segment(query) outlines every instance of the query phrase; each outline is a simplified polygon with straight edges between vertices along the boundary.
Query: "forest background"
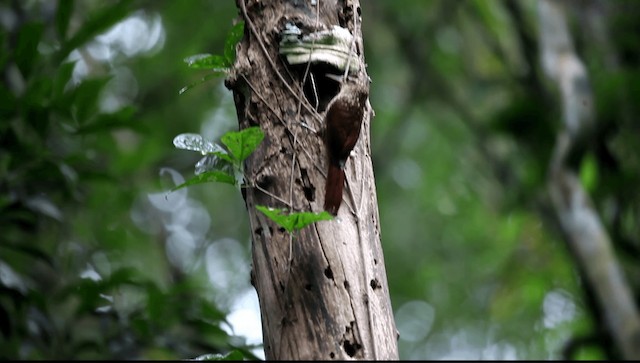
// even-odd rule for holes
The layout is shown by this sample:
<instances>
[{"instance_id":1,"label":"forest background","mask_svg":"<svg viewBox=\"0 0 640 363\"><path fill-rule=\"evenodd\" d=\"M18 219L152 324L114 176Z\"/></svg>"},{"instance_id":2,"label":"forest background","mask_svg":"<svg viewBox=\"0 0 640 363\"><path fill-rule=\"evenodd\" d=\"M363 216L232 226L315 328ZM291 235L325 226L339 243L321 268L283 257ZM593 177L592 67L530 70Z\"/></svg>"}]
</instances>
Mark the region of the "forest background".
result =
<instances>
[{"instance_id":1,"label":"forest background","mask_svg":"<svg viewBox=\"0 0 640 363\"><path fill-rule=\"evenodd\" d=\"M248 358L263 357L258 299L250 283L250 232L242 194L231 185L207 183L168 193L171 188L192 176L199 154L174 148L171 140L180 133L198 133L213 141L237 127L234 103L222 77L209 77L206 70L192 70L183 59L201 53L221 54L238 14L234 1L4 1L0 6L0 217L0 359L181 359L233 352ZM607 308L594 306L593 293L559 223L546 184L556 136L562 127L563 105L557 85L545 76L541 62L540 21L536 1L411 0L403 1L362 1L365 54L372 82L370 101L376 113L371 125L372 151L388 280L402 359L601 359L621 357L603 319ZM593 99L594 131L572 163L606 230L620 267L637 303L640 290L639 232L640 126L636 121L640 105L640 52L639 1L564 1L572 43L586 70Z\"/></svg>"}]
</instances>

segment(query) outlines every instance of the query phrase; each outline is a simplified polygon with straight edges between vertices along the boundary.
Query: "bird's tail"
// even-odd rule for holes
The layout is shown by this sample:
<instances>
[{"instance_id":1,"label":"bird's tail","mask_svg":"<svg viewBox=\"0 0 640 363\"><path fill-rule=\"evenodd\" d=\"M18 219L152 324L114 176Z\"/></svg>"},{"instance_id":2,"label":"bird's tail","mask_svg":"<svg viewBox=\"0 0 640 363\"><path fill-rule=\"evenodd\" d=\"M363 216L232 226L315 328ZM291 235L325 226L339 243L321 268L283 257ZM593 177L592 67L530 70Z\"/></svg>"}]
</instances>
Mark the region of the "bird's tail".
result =
<instances>
[{"instance_id":1,"label":"bird's tail","mask_svg":"<svg viewBox=\"0 0 640 363\"><path fill-rule=\"evenodd\" d=\"M343 170L337 165L330 162L329 165L328 174L325 191L324 209L333 215L336 216L342 201L342 194L345 175Z\"/></svg>"}]
</instances>

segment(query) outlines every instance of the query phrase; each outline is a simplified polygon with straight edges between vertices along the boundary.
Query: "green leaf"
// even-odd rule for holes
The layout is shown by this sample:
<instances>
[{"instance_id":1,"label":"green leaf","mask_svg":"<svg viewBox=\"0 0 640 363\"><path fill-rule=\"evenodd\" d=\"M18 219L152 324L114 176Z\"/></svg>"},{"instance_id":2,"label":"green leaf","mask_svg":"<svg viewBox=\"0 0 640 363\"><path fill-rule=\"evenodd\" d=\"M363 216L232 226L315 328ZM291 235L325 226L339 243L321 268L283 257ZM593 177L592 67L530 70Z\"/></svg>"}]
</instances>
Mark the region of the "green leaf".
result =
<instances>
[{"instance_id":1,"label":"green leaf","mask_svg":"<svg viewBox=\"0 0 640 363\"><path fill-rule=\"evenodd\" d=\"M238 132L227 132L221 139L222 143L226 146L234 158L240 163L244 161L256 148L260 144L264 137L264 134L259 127L250 127Z\"/></svg>"},{"instance_id":2,"label":"green leaf","mask_svg":"<svg viewBox=\"0 0 640 363\"><path fill-rule=\"evenodd\" d=\"M114 289L117 289L123 286L143 286L144 280L136 269L128 267L124 267L116 270L108 276L101 276L101 279L96 281L88 278L81 278L80 280L66 286L62 290L59 294L59 299L66 299L72 296L79 298L78 305L75 311L77 315L94 312L96 308L107 304L111 304L103 295L108 294Z\"/></svg>"},{"instance_id":3,"label":"green leaf","mask_svg":"<svg viewBox=\"0 0 640 363\"><path fill-rule=\"evenodd\" d=\"M329 220L334 219L332 215L325 211L319 213L307 212L299 212L286 214L284 209L271 208L259 205L256 208L280 226L290 233L301 229L312 223L323 220Z\"/></svg>"},{"instance_id":4,"label":"green leaf","mask_svg":"<svg viewBox=\"0 0 640 363\"><path fill-rule=\"evenodd\" d=\"M3 84L0 84L0 117L8 119L9 115L13 114L16 110L16 99L14 95L9 90L5 88Z\"/></svg>"},{"instance_id":5,"label":"green leaf","mask_svg":"<svg viewBox=\"0 0 640 363\"><path fill-rule=\"evenodd\" d=\"M90 123L83 125L75 130L75 133L80 134L86 134L117 129L127 128L134 129L140 129L141 123L130 122L136 111L134 107L128 107L124 107L116 112L97 115Z\"/></svg>"},{"instance_id":6,"label":"green leaf","mask_svg":"<svg viewBox=\"0 0 640 363\"><path fill-rule=\"evenodd\" d=\"M0 52L0 69L5 69L5 65L12 55L11 56L10 52L9 52L4 51ZM0 32L0 49L4 49L3 50L8 48L8 36L7 32L2 31L4 32Z\"/></svg>"},{"instance_id":7,"label":"green leaf","mask_svg":"<svg viewBox=\"0 0 640 363\"><path fill-rule=\"evenodd\" d=\"M66 85L71 78L76 62L72 61L73 62L66 62L60 66L54 78L53 91L53 98L56 99L60 98L64 93L64 89Z\"/></svg>"},{"instance_id":8,"label":"green leaf","mask_svg":"<svg viewBox=\"0 0 640 363\"><path fill-rule=\"evenodd\" d=\"M204 54L197 54L184 58L184 61L189 68L196 69L212 69L218 72L227 72L230 65L224 57L218 55Z\"/></svg>"},{"instance_id":9,"label":"green leaf","mask_svg":"<svg viewBox=\"0 0 640 363\"><path fill-rule=\"evenodd\" d=\"M109 288L114 287L118 287L124 285L137 285L143 286L143 280L140 275L138 271L134 268L130 267L121 267L116 270L105 280L104 284Z\"/></svg>"},{"instance_id":10,"label":"green leaf","mask_svg":"<svg viewBox=\"0 0 640 363\"><path fill-rule=\"evenodd\" d=\"M233 164L234 163L234 159L225 151L217 151L209 153L212 154L228 162Z\"/></svg>"},{"instance_id":11,"label":"green leaf","mask_svg":"<svg viewBox=\"0 0 640 363\"><path fill-rule=\"evenodd\" d=\"M91 79L85 80L78 85L73 91L71 95L73 102L72 107L74 118L79 124L85 123L89 118L98 113L98 99L103 88L110 79L105 77L106 78Z\"/></svg>"},{"instance_id":12,"label":"green leaf","mask_svg":"<svg viewBox=\"0 0 640 363\"><path fill-rule=\"evenodd\" d=\"M148 316L151 321L156 321L162 323L164 320L163 314L166 308L169 304L167 304L167 297L170 294L163 293L155 284L151 283L146 285L147 301L146 305Z\"/></svg>"},{"instance_id":13,"label":"green leaf","mask_svg":"<svg viewBox=\"0 0 640 363\"><path fill-rule=\"evenodd\" d=\"M190 179L184 183L175 187L170 191L174 191L188 186L205 183L214 182L218 182L230 184L235 186L235 177L225 172L217 170L214 170L197 175Z\"/></svg>"},{"instance_id":14,"label":"green leaf","mask_svg":"<svg viewBox=\"0 0 640 363\"><path fill-rule=\"evenodd\" d=\"M109 5L92 14L78 31L67 42L63 44L57 55L57 60L60 61L67 57L71 51L91 40L101 33L108 30L112 26L116 24L130 14L131 8L132 0L122 0L113 5L112 2L104 2Z\"/></svg>"},{"instance_id":15,"label":"green leaf","mask_svg":"<svg viewBox=\"0 0 640 363\"><path fill-rule=\"evenodd\" d=\"M28 78L34 65L36 59L38 58L39 54L37 47L40 41L44 28L43 24L39 23L28 23L23 25L19 33L15 53L15 61L21 72L24 78Z\"/></svg>"},{"instance_id":16,"label":"green leaf","mask_svg":"<svg viewBox=\"0 0 640 363\"><path fill-rule=\"evenodd\" d=\"M55 24L58 35L62 40L66 39L66 36L70 19L73 12L74 4L74 0L58 0L57 7L55 17Z\"/></svg>"},{"instance_id":17,"label":"green leaf","mask_svg":"<svg viewBox=\"0 0 640 363\"><path fill-rule=\"evenodd\" d=\"M588 192L593 192L597 186L598 180L598 167L597 162L594 157L592 153L588 153L583 159L580 168L580 179L581 183Z\"/></svg>"},{"instance_id":18,"label":"green leaf","mask_svg":"<svg viewBox=\"0 0 640 363\"><path fill-rule=\"evenodd\" d=\"M234 25L227 36L226 41L225 39L224 57L228 65L228 66L232 66L235 61L236 55L236 46L242 38L244 33L244 22L240 22Z\"/></svg>"},{"instance_id":19,"label":"green leaf","mask_svg":"<svg viewBox=\"0 0 640 363\"><path fill-rule=\"evenodd\" d=\"M0 245L0 249L5 249L12 250L19 253L31 257L35 261L41 261L45 263L51 267L55 268L55 263L52 257L40 246L21 243L16 242L12 241L8 241ZM2 252L5 254L7 252Z\"/></svg>"},{"instance_id":20,"label":"green leaf","mask_svg":"<svg viewBox=\"0 0 640 363\"><path fill-rule=\"evenodd\" d=\"M206 75L200 80L196 82L190 84L186 86L179 90L179 95L181 95L185 92L215 77L222 76L220 75L225 75L227 71L227 69L222 69L224 70L216 70L212 73Z\"/></svg>"}]
</instances>

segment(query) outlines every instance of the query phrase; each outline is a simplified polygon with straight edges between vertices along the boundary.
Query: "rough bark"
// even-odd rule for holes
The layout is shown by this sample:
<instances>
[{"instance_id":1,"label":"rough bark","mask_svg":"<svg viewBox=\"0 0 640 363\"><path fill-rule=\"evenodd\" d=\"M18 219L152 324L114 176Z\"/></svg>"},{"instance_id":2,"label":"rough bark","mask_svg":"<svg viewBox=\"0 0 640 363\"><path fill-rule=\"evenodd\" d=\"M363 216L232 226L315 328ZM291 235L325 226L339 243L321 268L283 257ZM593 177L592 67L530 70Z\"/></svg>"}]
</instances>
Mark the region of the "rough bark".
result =
<instances>
[{"instance_id":1,"label":"rough bark","mask_svg":"<svg viewBox=\"0 0 640 363\"><path fill-rule=\"evenodd\" d=\"M346 181L343 203L335 220L314 223L291 236L255 209L256 205L284 208L294 211L322 211L327 164L327 156L321 133L324 109L337 90L328 83L322 83L322 69L290 66L278 54L279 33L287 23L294 23L305 32L312 32L338 25L348 29L357 37L357 53L363 59L363 47L360 29L359 1L265 1L236 0L245 26L245 35L237 49L237 61L226 85L233 90L240 129L258 125L266 135L264 141L245 163L245 176L248 187L243 190L252 230L253 280L260 301L266 359L397 359L397 333L393 318L380 239L379 217L371 158L369 126L373 112L369 105L365 115L360 138L345 167ZM358 19L354 25L354 8ZM312 84L310 74L315 74Z\"/></svg>"},{"instance_id":2,"label":"rough bark","mask_svg":"<svg viewBox=\"0 0 640 363\"><path fill-rule=\"evenodd\" d=\"M611 240L589 196L582 186L575 172L571 169L569 160L571 155L583 144L592 137L594 119L591 92L585 66L575 52L565 19L563 4L555 0L540 0L538 4L540 23L540 37L542 48L542 63L548 77L557 83L560 94L563 112L563 126L559 131L553 157L549 169L548 189L561 227L580 270L587 288L592 290L599 308L603 313L603 319L623 359L634 360L640 359L640 317L629 285L617 260L613 250Z\"/></svg>"}]
</instances>

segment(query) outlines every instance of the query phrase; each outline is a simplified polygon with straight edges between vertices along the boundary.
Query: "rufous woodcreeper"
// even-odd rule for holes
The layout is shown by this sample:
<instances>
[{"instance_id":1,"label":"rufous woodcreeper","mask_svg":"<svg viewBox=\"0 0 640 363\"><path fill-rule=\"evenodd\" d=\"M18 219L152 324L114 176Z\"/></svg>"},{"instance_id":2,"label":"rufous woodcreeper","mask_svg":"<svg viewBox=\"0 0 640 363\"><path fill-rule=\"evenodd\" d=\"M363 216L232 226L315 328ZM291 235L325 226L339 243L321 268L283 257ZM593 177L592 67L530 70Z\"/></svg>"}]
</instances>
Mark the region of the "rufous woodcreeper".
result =
<instances>
[{"instance_id":1,"label":"rufous woodcreeper","mask_svg":"<svg viewBox=\"0 0 640 363\"><path fill-rule=\"evenodd\" d=\"M345 164L359 137L364 114L369 93L369 79L364 73L356 77L350 77L341 82L340 91L330 102L327 108L325 119L325 140L328 153L328 173L325 191L324 209L333 215L337 215L342 201L343 186L345 177L344 170Z\"/></svg>"}]
</instances>

